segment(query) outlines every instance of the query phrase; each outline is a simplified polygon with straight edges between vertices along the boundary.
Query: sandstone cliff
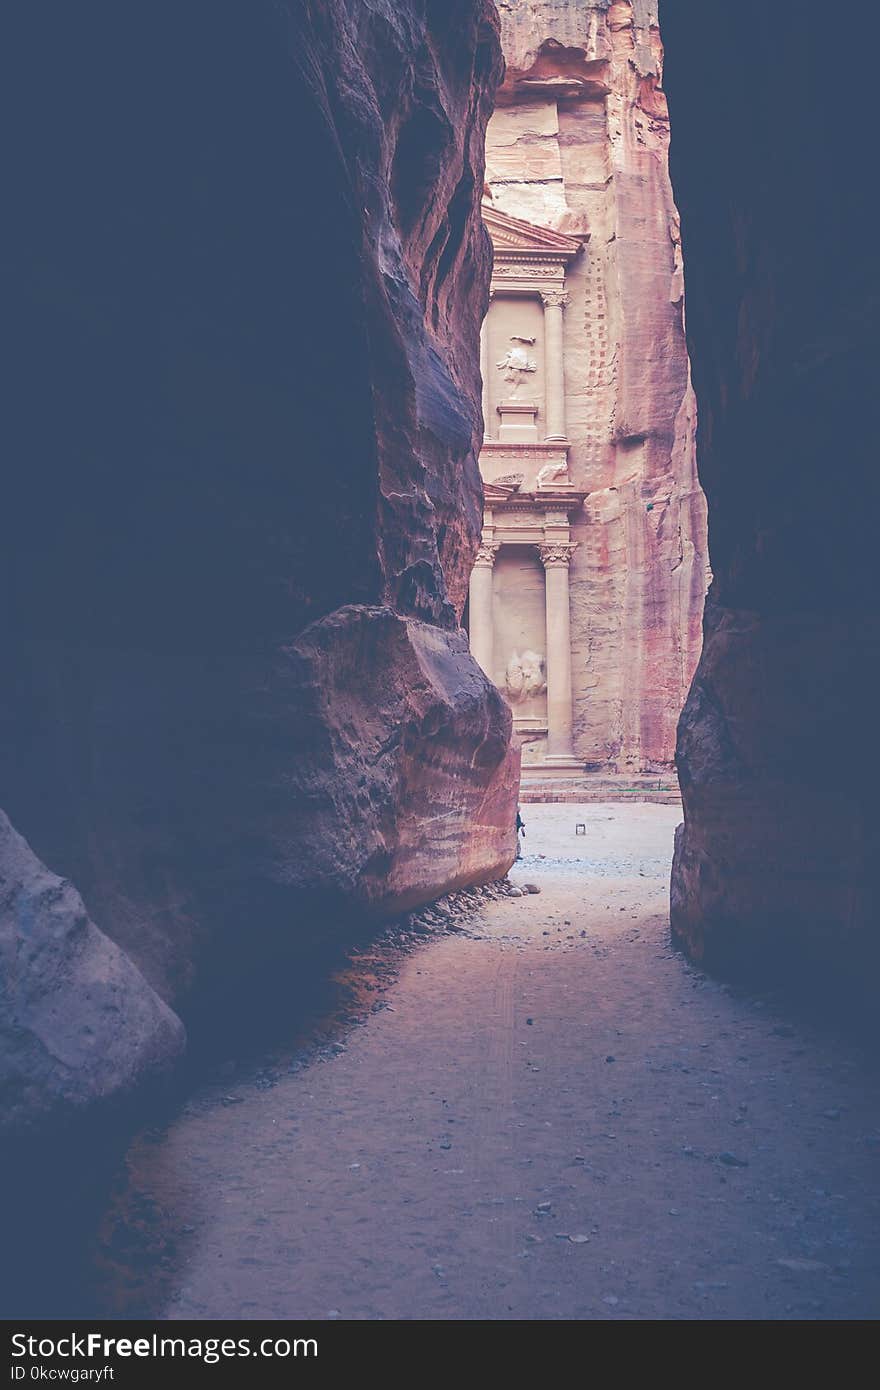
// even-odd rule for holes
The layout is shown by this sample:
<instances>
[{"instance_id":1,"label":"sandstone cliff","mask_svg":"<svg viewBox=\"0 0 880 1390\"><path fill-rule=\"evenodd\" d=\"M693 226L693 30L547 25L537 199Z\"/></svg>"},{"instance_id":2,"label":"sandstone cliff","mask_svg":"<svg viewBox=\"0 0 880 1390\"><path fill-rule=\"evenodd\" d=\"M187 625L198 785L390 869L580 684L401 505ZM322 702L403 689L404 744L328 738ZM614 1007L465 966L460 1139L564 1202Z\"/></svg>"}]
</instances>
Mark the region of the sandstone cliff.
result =
<instances>
[{"instance_id":1,"label":"sandstone cliff","mask_svg":"<svg viewBox=\"0 0 880 1390\"><path fill-rule=\"evenodd\" d=\"M875 570L878 474L871 410L878 374L873 84L857 60L832 74L830 30L804 8L771 10L750 0L706 0L698 6L666 0L663 13L673 137L673 180L681 213L688 286L688 329L700 415L700 475L708 495L713 584L706 614L704 650L679 729L677 758L686 813L672 876L672 925L677 941L705 964L758 979L811 977L825 990L837 979L848 1001L856 996L872 1008L878 958L878 747L876 735L880 641ZM857 17L858 54L874 53L879 35L876 9L860 6Z\"/></svg>"},{"instance_id":2,"label":"sandstone cliff","mask_svg":"<svg viewBox=\"0 0 880 1390\"><path fill-rule=\"evenodd\" d=\"M461 884L502 875L513 859L517 770L506 706L469 657L458 625L480 524L478 327L487 303L490 251L480 220L484 133L501 67L496 15L488 0L338 0L282 4L241 6L55 8L51 26L25 7L14 19L21 141L14 478L3 502L4 679L0 691L0 783L4 807L39 859L75 884L95 925L122 948L163 998L184 1010L206 967L227 977L254 960L345 931L353 914L387 914ZM70 977L57 976L58 1009L78 1010Z\"/></svg>"},{"instance_id":3,"label":"sandstone cliff","mask_svg":"<svg viewBox=\"0 0 880 1390\"><path fill-rule=\"evenodd\" d=\"M694 397L691 389L683 319L684 300L679 224L667 170L669 126L662 83L663 57L655 0L499 0L507 73L487 140L487 172L495 206L512 215L589 239L583 256L569 268L565 334L567 411L572 482L590 493L583 516L572 525L579 546L570 565L576 752L590 766L628 772L672 766L678 717L698 658L707 566L705 501L696 474Z\"/></svg>"}]
</instances>

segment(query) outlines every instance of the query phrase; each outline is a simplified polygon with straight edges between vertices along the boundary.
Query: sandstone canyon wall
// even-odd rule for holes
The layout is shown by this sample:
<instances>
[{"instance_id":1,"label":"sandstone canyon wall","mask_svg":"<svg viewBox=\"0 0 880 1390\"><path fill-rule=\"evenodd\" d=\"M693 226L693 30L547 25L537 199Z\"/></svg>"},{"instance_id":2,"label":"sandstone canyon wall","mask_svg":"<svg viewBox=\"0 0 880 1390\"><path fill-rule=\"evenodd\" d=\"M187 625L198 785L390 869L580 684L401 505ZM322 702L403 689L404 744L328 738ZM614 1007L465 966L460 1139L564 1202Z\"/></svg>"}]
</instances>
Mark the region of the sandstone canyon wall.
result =
<instances>
[{"instance_id":1,"label":"sandstone canyon wall","mask_svg":"<svg viewBox=\"0 0 880 1390\"><path fill-rule=\"evenodd\" d=\"M499 0L507 73L487 138L487 176L494 206L518 218L587 239L585 251L566 271L565 380L571 482L590 493L582 513L572 519L572 536L579 543L570 567L575 752L587 766L625 773L672 767L676 724L697 662L707 570L705 501L697 479L694 440L695 417L683 323L683 286L679 226L667 168L669 129L662 79L663 55L655 0Z\"/></svg>"},{"instance_id":2,"label":"sandstone canyon wall","mask_svg":"<svg viewBox=\"0 0 880 1390\"><path fill-rule=\"evenodd\" d=\"M880 21L870 5L852 11L850 62L841 62L828 16L803 6L770 8L753 0L665 0L662 8L673 135L672 174L681 217L688 286L688 330L699 409L700 476L708 495L710 550L714 579L707 608L703 654L680 725L677 756L685 813L672 874L672 926L678 942L705 964L758 979L818 981L824 993L836 981L848 1006L857 1000L874 1011L880 919L876 868L880 852L877 721L880 656L876 569L878 496L876 432L870 418L878 377L874 86L866 55L878 52Z\"/></svg>"},{"instance_id":3,"label":"sandstone canyon wall","mask_svg":"<svg viewBox=\"0 0 880 1390\"><path fill-rule=\"evenodd\" d=\"M257 4L97 7L20 8L10 22L20 128L15 269L18 288L10 476L4 495L0 800L14 827L5 837L2 937L6 1058L0 1089L23 1125L115 1093L180 1048L180 1029L164 1005L184 1011L205 974L229 976L275 951L309 949L357 917L381 916L506 871L513 859L517 772L507 707L471 659L459 623L480 526L478 334L488 295L491 250L480 220L484 134L502 67L495 10L487 0L330 0ZM69 1056L101 1073L96 1086L46 1062L53 1035L21 1000L43 986L24 977L57 961L42 1007L65 1013ZM86 1039L108 998L117 1015Z\"/></svg>"}]
</instances>

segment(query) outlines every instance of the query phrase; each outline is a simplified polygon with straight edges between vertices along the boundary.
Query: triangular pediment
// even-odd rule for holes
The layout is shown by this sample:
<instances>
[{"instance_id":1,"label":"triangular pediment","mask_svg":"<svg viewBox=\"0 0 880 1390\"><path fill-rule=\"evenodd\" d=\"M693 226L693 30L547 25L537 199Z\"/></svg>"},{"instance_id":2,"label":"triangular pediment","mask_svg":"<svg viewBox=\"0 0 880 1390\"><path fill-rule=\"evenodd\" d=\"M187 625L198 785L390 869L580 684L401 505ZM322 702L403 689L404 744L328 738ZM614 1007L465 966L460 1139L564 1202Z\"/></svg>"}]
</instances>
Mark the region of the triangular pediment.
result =
<instances>
[{"instance_id":1,"label":"triangular pediment","mask_svg":"<svg viewBox=\"0 0 880 1390\"><path fill-rule=\"evenodd\" d=\"M566 262L578 255L582 248L582 241L545 227L535 225L502 212L484 201L482 205L482 216L493 243L496 259L503 259L506 254L517 259L528 258Z\"/></svg>"}]
</instances>

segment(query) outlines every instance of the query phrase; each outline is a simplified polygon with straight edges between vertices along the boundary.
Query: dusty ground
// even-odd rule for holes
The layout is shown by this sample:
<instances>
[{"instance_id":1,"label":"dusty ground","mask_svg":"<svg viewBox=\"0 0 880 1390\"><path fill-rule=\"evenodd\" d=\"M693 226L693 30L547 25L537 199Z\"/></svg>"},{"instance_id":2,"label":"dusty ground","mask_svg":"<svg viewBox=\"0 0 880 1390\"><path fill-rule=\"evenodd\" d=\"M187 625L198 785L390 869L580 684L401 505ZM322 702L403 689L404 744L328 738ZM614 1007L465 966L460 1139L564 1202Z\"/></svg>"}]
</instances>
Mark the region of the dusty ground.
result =
<instances>
[{"instance_id":1,"label":"dusty ground","mask_svg":"<svg viewBox=\"0 0 880 1390\"><path fill-rule=\"evenodd\" d=\"M166 1318L536 1319L857 1318L880 1312L880 1199L876 1180L880 1153L877 1075L855 1045L788 1021L766 1001L737 997L688 966L668 945L667 884L677 807L650 804L526 807L528 855L511 878L540 885L540 894L488 903L466 929L402 948L388 943L360 957L362 1020L322 1046L309 1063L278 1051L262 1065L203 1087L168 1128L135 1143L110 1246L139 1251L128 1274L136 1303L150 1278ZM110 1274L122 1312L126 1279L116 1266Z\"/></svg>"}]
</instances>

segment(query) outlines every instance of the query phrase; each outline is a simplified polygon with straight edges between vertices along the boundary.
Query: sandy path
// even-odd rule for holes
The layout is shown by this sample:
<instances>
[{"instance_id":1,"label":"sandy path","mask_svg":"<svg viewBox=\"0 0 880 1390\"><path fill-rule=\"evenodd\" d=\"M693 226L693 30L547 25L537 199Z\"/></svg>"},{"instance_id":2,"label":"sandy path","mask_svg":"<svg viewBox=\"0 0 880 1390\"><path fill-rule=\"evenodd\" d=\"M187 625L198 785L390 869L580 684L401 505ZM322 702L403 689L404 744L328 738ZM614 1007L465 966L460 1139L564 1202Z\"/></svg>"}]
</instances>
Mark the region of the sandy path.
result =
<instances>
[{"instance_id":1,"label":"sandy path","mask_svg":"<svg viewBox=\"0 0 880 1390\"><path fill-rule=\"evenodd\" d=\"M880 1308L878 1085L856 1047L786 1022L758 1001L737 998L689 968L667 945L667 884L675 806L528 806L528 858L511 877L540 884L542 894L488 904L471 936L443 935L406 954L380 1008L346 1036L344 1050L276 1080L236 1082L233 1103L208 1086L163 1134L137 1146L132 1161L141 1207L182 1235L175 1285L163 1314L169 1318L831 1318L876 1316Z\"/></svg>"}]
</instances>

